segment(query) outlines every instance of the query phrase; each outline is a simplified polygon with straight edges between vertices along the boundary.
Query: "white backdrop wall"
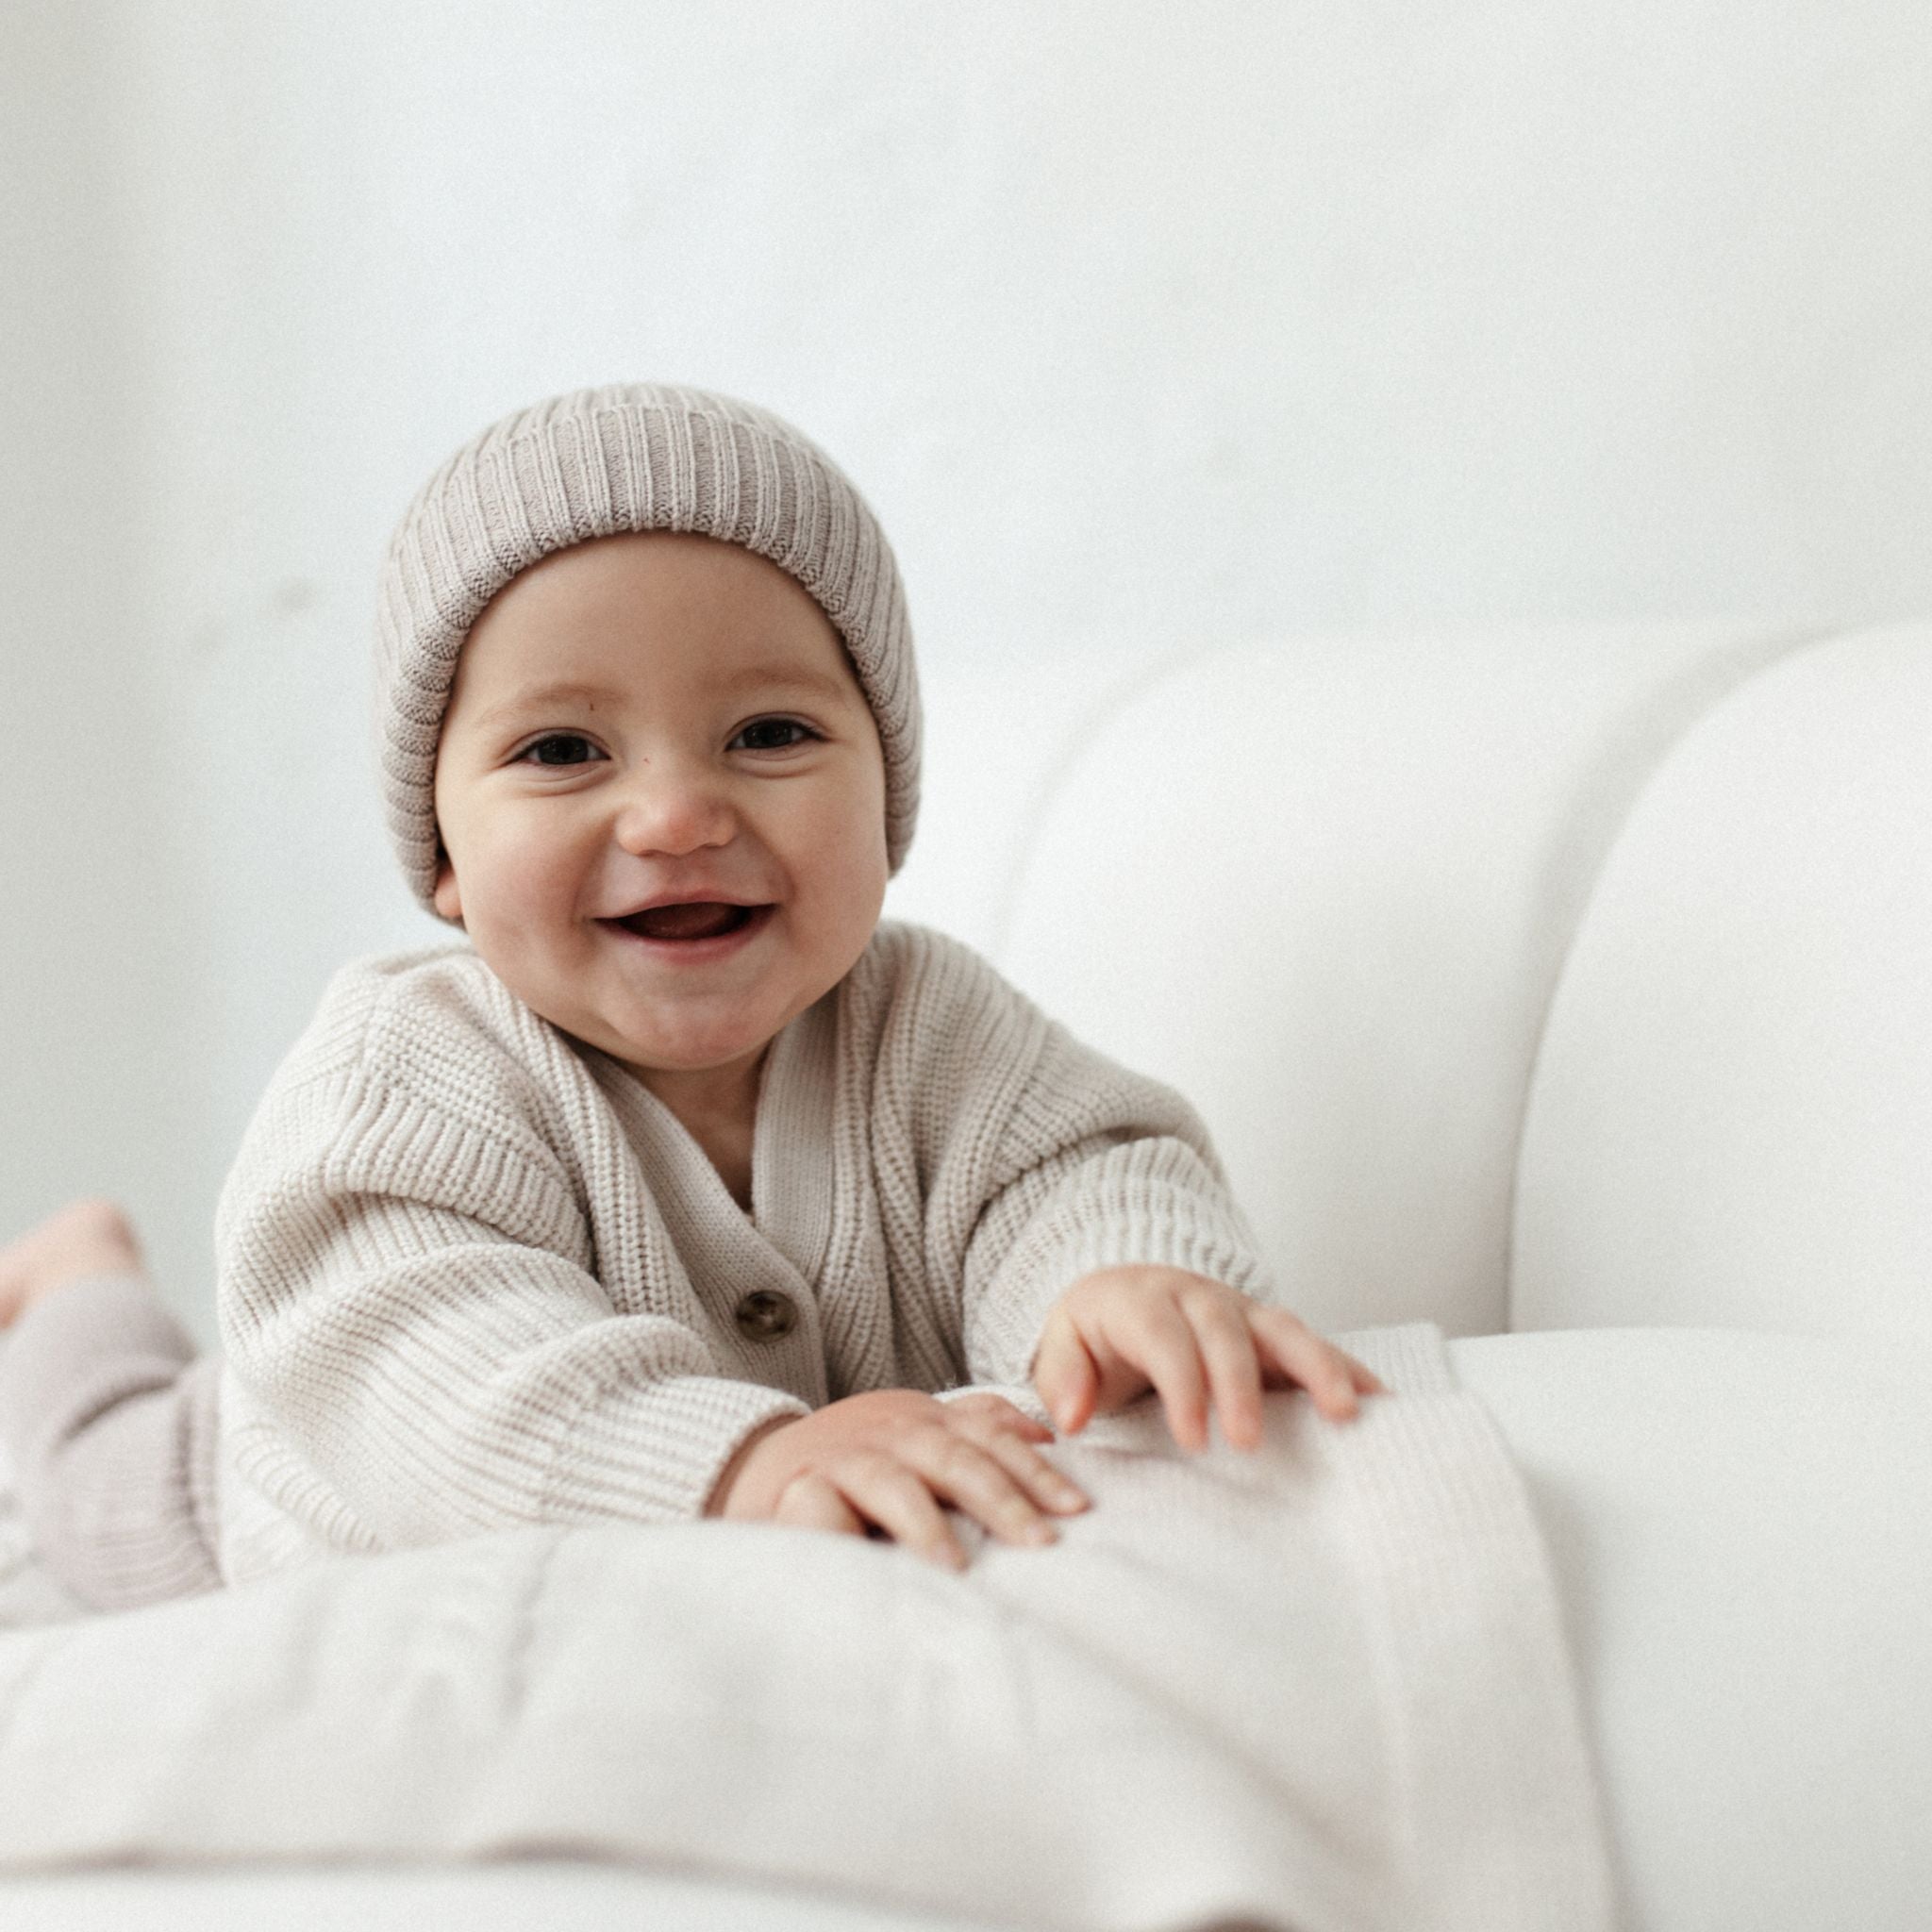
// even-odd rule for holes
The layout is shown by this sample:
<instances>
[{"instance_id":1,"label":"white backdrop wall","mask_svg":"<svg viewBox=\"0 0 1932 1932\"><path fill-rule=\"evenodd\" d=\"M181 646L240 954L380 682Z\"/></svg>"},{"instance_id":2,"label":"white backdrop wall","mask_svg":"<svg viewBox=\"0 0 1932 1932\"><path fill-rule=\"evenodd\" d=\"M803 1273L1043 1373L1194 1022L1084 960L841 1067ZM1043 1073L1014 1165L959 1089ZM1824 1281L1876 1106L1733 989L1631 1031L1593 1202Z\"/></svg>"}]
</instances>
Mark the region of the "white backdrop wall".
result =
<instances>
[{"instance_id":1,"label":"white backdrop wall","mask_svg":"<svg viewBox=\"0 0 1932 1932\"><path fill-rule=\"evenodd\" d=\"M0 761L0 1100L16 1124L0 1184L0 1239L81 1191L128 1201L174 1302L206 1337L214 1194L255 1098L337 962L358 952L454 936L408 901L380 835L365 737L365 641L380 544L408 494L453 446L506 408L575 383L651 376L723 387L774 406L821 438L867 489L899 548L933 693L965 664L1079 656L1324 629L1715 616L1808 623L1932 611L1932 14L1907 0L1634 0L1622 7L1465 0L1424 10L1330 0L748 4L474 0L75 0L0 9L0 318L6 327L0 690L10 756ZM932 717L935 766L973 751Z\"/></svg>"}]
</instances>

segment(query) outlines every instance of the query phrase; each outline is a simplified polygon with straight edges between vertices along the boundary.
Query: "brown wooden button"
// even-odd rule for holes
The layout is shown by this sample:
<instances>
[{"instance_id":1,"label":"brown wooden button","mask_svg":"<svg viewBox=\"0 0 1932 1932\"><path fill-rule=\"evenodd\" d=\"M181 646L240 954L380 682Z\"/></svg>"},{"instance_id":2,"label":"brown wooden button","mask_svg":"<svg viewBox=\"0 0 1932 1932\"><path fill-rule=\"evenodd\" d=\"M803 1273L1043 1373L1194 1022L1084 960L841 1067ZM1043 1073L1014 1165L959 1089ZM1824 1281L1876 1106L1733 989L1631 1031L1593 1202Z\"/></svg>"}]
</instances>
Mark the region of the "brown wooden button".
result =
<instances>
[{"instance_id":1,"label":"brown wooden button","mask_svg":"<svg viewBox=\"0 0 1932 1932\"><path fill-rule=\"evenodd\" d=\"M749 1339L759 1341L774 1340L789 1334L796 1324L799 1311L791 1298L775 1291L758 1291L746 1295L735 1309L735 1318L741 1332Z\"/></svg>"}]
</instances>

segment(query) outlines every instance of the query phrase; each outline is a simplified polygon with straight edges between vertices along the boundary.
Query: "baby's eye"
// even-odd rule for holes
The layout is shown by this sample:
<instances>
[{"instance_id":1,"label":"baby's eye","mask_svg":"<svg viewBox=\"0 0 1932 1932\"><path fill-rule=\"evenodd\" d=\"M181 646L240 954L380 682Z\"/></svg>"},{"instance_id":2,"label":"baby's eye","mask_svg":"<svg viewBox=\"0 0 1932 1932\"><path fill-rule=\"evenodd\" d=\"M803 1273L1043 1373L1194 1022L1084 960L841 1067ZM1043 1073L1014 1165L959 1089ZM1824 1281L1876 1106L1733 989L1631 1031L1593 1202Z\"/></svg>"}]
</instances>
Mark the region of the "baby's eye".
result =
<instances>
[{"instance_id":1,"label":"baby's eye","mask_svg":"<svg viewBox=\"0 0 1932 1932\"><path fill-rule=\"evenodd\" d=\"M589 747L589 741L580 734L562 732L552 732L533 741L519 754L516 761L531 761L547 766L566 766L584 761L580 758L569 755L569 747Z\"/></svg>"},{"instance_id":2,"label":"baby's eye","mask_svg":"<svg viewBox=\"0 0 1932 1932\"><path fill-rule=\"evenodd\" d=\"M768 741L751 744L750 749L789 749L803 741L817 739L820 735L799 721L786 718L759 719L744 727L738 737L742 740L758 734L776 732L794 732L802 736L783 741Z\"/></svg>"}]
</instances>

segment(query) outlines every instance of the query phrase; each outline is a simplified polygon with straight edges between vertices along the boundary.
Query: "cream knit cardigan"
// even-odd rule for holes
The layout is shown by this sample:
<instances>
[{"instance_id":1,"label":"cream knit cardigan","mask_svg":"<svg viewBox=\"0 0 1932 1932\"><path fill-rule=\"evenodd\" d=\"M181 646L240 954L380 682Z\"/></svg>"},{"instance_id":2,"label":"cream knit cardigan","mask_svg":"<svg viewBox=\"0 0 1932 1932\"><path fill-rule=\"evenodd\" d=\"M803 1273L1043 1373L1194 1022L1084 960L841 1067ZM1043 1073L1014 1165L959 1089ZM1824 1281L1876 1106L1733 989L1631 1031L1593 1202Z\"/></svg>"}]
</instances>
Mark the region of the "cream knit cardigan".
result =
<instances>
[{"instance_id":1,"label":"cream knit cardigan","mask_svg":"<svg viewBox=\"0 0 1932 1932\"><path fill-rule=\"evenodd\" d=\"M1075 1278L1114 1262L1167 1262L1270 1299L1267 1270L1197 1113L1178 1093L1084 1046L958 941L910 924L884 922L848 975L775 1036L760 1079L748 1216L679 1120L624 1064L556 1029L512 994L467 943L361 959L341 970L255 1112L217 1207L221 1572L232 1584L334 1553L399 1549L520 1524L695 1519L740 1441L761 1424L867 1390L1024 1382L1046 1313ZM757 1291L785 1297L798 1317L788 1334L762 1340L736 1312Z\"/></svg>"}]
</instances>

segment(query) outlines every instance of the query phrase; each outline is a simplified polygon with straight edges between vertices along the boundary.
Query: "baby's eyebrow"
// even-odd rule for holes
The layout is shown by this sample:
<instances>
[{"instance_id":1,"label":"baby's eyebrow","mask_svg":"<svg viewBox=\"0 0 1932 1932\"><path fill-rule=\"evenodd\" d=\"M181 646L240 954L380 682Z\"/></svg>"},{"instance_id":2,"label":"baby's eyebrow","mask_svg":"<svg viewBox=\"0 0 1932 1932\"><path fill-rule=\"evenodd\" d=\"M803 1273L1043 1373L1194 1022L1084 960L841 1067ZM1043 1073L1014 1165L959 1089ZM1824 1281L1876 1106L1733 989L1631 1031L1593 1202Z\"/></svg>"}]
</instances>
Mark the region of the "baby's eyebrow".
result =
<instances>
[{"instance_id":1,"label":"baby's eyebrow","mask_svg":"<svg viewBox=\"0 0 1932 1932\"><path fill-rule=\"evenodd\" d=\"M836 678L807 666L788 665L747 666L723 680L724 688L732 692L780 687L810 691L837 701L851 696L846 687ZM479 728L546 705L570 700L608 700L620 695L608 686L575 680L558 680L525 690L488 708L476 721Z\"/></svg>"},{"instance_id":2,"label":"baby's eyebrow","mask_svg":"<svg viewBox=\"0 0 1932 1932\"><path fill-rule=\"evenodd\" d=\"M566 700L608 698L614 694L607 687L577 681L555 681L520 691L490 708L478 718L478 724L486 724L527 709Z\"/></svg>"},{"instance_id":3,"label":"baby's eyebrow","mask_svg":"<svg viewBox=\"0 0 1932 1932\"><path fill-rule=\"evenodd\" d=\"M725 681L728 689L739 691L758 687L784 686L812 691L830 698L841 698L850 694L847 685L833 676L802 665L763 665L744 668Z\"/></svg>"}]
</instances>

